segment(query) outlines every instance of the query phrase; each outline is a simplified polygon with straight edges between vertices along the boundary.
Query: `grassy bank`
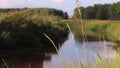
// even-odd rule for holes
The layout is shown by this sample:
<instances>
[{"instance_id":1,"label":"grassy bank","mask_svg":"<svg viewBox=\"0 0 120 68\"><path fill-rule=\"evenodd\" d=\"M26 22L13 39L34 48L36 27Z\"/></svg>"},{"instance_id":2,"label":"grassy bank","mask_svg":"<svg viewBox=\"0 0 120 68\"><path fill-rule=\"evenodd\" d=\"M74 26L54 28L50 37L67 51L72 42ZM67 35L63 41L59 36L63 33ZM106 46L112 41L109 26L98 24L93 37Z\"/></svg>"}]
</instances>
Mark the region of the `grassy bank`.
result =
<instances>
[{"instance_id":1,"label":"grassy bank","mask_svg":"<svg viewBox=\"0 0 120 68\"><path fill-rule=\"evenodd\" d=\"M86 34L88 41L96 40L99 41L103 40L103 38L104 36L106 40L114 42L120 43L120 21L105 20L83 20L83 25L85 29ZM81 40L82 38L81 28L79 23L77 22L75 22L71 20L72 21L63 21L65 22L69 22L69 26L70 25L72 30L75 34L75 38L78 40Z\"/></svg>"}]
</instances>

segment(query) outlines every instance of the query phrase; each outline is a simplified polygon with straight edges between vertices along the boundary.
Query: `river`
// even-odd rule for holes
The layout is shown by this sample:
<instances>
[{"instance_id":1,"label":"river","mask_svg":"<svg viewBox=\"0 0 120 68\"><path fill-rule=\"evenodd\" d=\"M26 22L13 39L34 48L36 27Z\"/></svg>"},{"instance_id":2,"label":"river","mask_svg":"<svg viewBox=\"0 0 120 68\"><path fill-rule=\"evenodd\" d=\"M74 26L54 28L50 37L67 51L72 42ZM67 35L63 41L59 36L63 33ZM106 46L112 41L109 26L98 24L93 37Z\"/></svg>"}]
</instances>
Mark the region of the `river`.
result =
<instances>
[{"instance_id":1,"label":"river","mask_svg":"<svg viewBox=\"0 0 120 68\"><path fill-rule=\"evenodd\" d=\"M96 41L86 42L86 45L85 52L83 52L83 43L81 42L75 42L74 37L75 36L71 33L69 33L68 38L62 45L59 50L59 54L50 52L48 53L40 54L36 57L32 57L28 56L29 57L25 57L19 58L21 57L14 58L16 57L11 57L7 59L4 59L10 68L62 68L66 67L69 68L70 64L74 63L75 66L78 67L79 63L78 64L79 61L84 63L85 59L88 62L90 62L91 59L93 63L95 60L95 55L93 54L99 54L101 58L102 58L107 61L111 59L113 59L119 56L116 50L112 49L111 46L112 45L114 44L110 42ZM0 68L5 68L4 62L3 64L1 60Z\"/></svg>"}]
</instances>

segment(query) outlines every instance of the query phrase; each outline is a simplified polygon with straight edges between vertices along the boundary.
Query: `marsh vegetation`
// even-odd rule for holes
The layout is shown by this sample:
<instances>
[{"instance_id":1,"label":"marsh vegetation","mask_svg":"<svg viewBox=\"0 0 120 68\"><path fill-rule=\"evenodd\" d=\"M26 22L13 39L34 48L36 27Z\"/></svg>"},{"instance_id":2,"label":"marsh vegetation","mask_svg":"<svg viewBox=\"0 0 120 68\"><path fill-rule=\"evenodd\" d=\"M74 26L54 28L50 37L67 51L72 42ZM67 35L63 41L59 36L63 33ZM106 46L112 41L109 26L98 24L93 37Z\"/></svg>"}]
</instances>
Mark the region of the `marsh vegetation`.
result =
<instances>
[{"instance_id":1,"label":"marsh vegetation","mask_svg":"<svg viewBox=\"0 0 120 68\"><path fill-rule=\"evenodd\" d=\"M73 17L69 20L68 17L67 13L60 10L55 9L51 8L34 8L14 9L0 9L0 58L1 56L0 64L0 68L51 68L80 68L78 67L85 68L99 68L100 65L103 68L114 68L114 67L118 68L120 67L119 62L120 58L119 57L119 48L115 46L117 44L119 45L120 43L120 13L119 8L120 2L117 2L119 3L100 5L100 4L92 6L85 8L81 7L76 9L81 9L83 15L79 15L79 12L75 9ZM85 46L85 52L83 52L83 41L84 41L86 45ZM83 33L81 32L84 32L86 41L84 40L83 39ZM110 47L112 45L116 47L114 48ZM84 58L86 60L81 60ZM80 23L81 21L82 19L82 23ZM78 19L81 18L81 20Z\"/></svg>"}]
</instances>

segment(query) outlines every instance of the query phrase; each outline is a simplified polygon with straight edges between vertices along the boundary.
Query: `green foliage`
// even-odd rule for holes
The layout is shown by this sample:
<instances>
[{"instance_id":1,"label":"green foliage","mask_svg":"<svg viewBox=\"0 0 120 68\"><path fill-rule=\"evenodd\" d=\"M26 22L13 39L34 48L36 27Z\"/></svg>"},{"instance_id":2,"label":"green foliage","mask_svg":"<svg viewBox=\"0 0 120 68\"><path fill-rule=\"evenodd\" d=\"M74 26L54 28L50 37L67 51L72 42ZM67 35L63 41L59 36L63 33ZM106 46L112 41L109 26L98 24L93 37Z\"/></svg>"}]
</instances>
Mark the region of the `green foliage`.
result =
<instances>
[{"instance_id":1,"label":"green foliage","mask_svg":"<svg viewBox=\"0 0 120 68\"><path fill-rule=\"evenodd\" d=\"M64 19L68 19L68 15L67 12L63 12L62 10L59 10L51 8L26 8L22 9L0 9L0 14L3 13L9 13L7 14L11 13L9 14L21 11L27 11L29 12L25 14L31 13L29 14L31 15L35 15L46 16L51 15L60 17Z\"/></svg>"},{"instance_id":2,"label":"green foliage","mask_svg":"<svg viewBox=\"0 0 120 68\"><path fill-rule=\"evenodd\" d=\"M103 40L103 37L104 35L106 40L118 43L120 43L120 21L113 21L105 20L107 21L103 20L83 20L84 24L83 22L83 25L85 29L85 31L88 41L96 40L99 41ZM81 40L82 37L81 30L80 28L82 27L77 26L80 24L78 23L73 22L75 23L71 22L69 22L69 24L72 30L75 34L75 37L77 40Z\"/></svg>"},{"instance_id":3,"label":"green foliage","mask_svg":"<svg viewBox=\"0 0 120 68\"><path fill-rule=\"evenodd\" d=\"M51 48L50 44L51 45L52 45L46 38L44 35L44 33L50 36L50 37L55 43L57 45L65 40L64 38L67 36L68 32L66 28L68 27L63 25L67 25L65 24L60 21L62 18L56 15L42 15L40 14L44 14L48 13L49 11L49 9L48 9L44 9L44 11L42 11L42 9L24 9L24 10L12 12L13 13L4 13L0 14L0 53L14 52L16 51L23 50L25 49L39 47L37 48L46 47ZM36 11L40 10L40 13ZM48 10L48 12L47 12L46 10ZM46 12L43 12L45 11L46 11Z\"/></svg>"},{"instance_id":4,"label":"green foliage","mask_svg":"<svg viewBox=\"0 0 120 68\"><path fill-rule=\"evenodd\" d=\"M116 20L120 20L120 9L119 5L120 7L120 2L112 4L107 4L101 5L103 4L97 4L93 6L89 6L85 8L83 7L81 7L82 17L84 19L96 19L107 20L105 19L109 20L108 19ZM79 15L76 9L74 11L74 17L80 18L79 17Z\"/></svg>"}]
</instances>

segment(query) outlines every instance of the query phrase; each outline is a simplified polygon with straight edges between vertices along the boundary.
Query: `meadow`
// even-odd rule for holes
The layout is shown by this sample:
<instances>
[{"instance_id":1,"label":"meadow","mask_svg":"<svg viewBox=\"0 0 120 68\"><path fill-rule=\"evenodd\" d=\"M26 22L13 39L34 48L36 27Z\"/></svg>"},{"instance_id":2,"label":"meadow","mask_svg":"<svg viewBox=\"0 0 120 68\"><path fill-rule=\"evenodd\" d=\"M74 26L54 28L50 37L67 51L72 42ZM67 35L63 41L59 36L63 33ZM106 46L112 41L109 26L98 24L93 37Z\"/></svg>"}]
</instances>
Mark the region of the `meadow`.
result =
<instances>
[{"instance_id":1,"label":"meadow","mask_svg":"<svg viewBox=\"0 0 120 68\"><path fill-rule=\"evenodd\" d=\"M115 42L116 43L120 43L120 26L119 28L120 24L120 21L118 20L83 20L83 24L85 31L88 41L99 41L103 40L103 35L107 41ZM75 36L76 40L81 40L82 35L81 30L80 24L79 23L72 20L67 21L66 19L66 21L70 26L73 32L74 34L75 32Z\"/></svg>"}]
</instances>

